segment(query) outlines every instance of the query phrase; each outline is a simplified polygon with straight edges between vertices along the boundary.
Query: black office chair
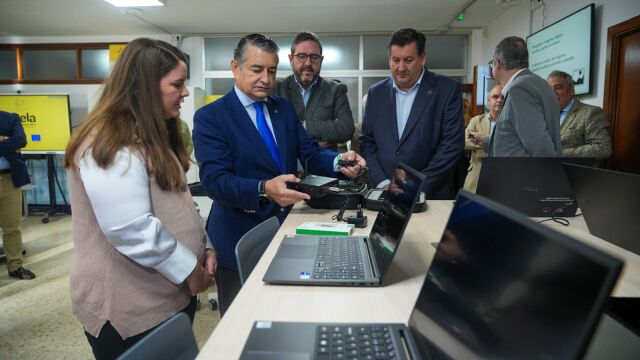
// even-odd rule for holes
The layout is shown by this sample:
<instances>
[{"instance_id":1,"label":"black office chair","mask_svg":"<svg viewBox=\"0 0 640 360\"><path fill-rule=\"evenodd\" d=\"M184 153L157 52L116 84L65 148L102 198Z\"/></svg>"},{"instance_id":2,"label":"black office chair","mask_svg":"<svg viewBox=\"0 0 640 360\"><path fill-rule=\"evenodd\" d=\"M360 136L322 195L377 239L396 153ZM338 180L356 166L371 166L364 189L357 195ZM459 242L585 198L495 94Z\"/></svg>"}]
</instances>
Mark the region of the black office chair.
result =
<instances>
[{"instance_id":1,"label":"black office chair","mask_svg":"<svg viewBox=\"0 0 640 360\"><path fill-rule=\"evenodd\" d=\"M235 249L236 256L240 277L241 284L243 284L249 276L266 249L277 232L280 226L279 220L275 216L259 224L246 233L238 242Z\"/></svg>"},{"instance_id":2,"label":"black office chair","mask_svg":"<svg viewBox=\"0 0 640 360\"><path fill-rule=\"evenodd\" d=\"M193 360L198 354L199 350L194 335L189 317L184 313L180 312L155 329L120 356L117 360L144 360L148 359L163 360Z\"/></svg>"}]
</instances>

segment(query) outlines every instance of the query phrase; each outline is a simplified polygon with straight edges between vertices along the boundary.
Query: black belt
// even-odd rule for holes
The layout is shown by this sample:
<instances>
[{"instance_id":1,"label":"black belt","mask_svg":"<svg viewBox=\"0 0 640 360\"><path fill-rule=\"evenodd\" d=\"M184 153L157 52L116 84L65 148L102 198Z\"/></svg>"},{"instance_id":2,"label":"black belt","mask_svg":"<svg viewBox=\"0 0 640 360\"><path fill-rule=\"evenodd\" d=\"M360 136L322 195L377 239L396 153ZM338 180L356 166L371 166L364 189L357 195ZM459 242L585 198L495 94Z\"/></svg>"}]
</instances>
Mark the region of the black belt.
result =
<instances>
[{"instance_id":1,"label":"black belt","mask_svg":"<svg viewBox=\"0 0 640 360\"><path fill-rule=\"evenodd\" d=\"M0 169L0 175L6 174L10 174L11 173L11 169Z\"/></svg>"}]
</instances>

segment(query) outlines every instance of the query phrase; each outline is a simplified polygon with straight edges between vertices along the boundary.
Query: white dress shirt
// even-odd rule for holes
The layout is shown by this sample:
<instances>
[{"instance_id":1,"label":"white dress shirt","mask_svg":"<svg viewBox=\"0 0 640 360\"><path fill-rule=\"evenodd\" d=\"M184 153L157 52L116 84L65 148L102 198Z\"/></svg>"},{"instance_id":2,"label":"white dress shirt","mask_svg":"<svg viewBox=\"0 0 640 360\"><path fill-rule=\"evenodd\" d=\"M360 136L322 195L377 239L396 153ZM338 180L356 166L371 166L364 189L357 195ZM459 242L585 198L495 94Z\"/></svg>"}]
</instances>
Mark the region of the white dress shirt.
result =
<instances>
[{"instance_id":1,"label":"white dress shirt","mask_svg":"<svg viewBox=\"0 0 640 360\"><path fill-rule=\"evenodd\" d=\"M143 160L126 148L117 151L113 164L107 169L103 169L98 166L88 150L81 159L79 165L81 178L100 227L111 244L121 253L140 265L153 268L159 272L174 284L180 284L190 275L197 263L197 258L190 250L180 243L175 238L152 213L152 209L149 185L149 177Z\"/></svg>"}]
</instances>

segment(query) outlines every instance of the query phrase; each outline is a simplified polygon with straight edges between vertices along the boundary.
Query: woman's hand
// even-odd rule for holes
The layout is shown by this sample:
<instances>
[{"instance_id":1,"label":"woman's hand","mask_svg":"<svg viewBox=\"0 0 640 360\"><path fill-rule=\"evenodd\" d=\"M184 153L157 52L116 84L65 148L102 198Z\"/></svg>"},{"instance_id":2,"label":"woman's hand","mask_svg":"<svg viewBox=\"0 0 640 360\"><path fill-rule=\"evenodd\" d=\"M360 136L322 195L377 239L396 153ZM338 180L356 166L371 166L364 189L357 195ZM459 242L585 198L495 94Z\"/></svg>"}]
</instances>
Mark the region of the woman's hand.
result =
<instances>
[{"instance_id":1,"label":"woman's hand","mask_svg":"<svg viewBox=\"0 0 640 360\"><path fill-rule=\"evenodd\" d=\"M192 296L196 296L199 292L200 293L204 291L213 284L212 278L208 270L202 264L197 264L191 274L187 277L186 281L189 288Z\"/></svg>"}]
</instances>

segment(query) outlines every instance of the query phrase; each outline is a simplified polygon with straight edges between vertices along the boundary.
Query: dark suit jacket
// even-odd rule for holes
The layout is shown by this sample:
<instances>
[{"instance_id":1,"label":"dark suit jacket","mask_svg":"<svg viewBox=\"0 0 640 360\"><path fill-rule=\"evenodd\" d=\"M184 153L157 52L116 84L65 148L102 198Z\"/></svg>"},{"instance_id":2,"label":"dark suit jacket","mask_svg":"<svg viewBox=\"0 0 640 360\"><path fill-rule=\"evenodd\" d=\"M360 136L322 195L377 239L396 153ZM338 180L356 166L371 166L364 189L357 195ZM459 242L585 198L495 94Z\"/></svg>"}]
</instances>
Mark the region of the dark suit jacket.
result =
<instances>
[{"instance_id":1,"label":"dark suit jacket","mask_svg":"<svg viewBox=\"0 0 640 360\"><path fill-rule=\"evenodd\" d=\"M22 157L17 151L27 145L26 137L18 114L0 111L0 135L10 137L0 143L0 155L6 158L10 164L12 181L15 187L20 187L30 183L30 179L25 162Z\"/></svg>"},{"instance_id":2,"label":"dark suit jacket","mask_svg":"<svg viewBox=\"0 0 640 360\"><path fill-rule=\"evenodd\" d=\"M505 96L505 100L492 135L489 139L483 142L491 157L562 157L562 147L560 133L560 111L558 102L551 88L544 79L526 69L514 78Z\"/></svg>"},{"instance_id":3,"label":"dark suit jacket","mask_svg":"<svg viewBox=\"0 0 640 360\"><path fill-rule=\"evenodd\" d=\"M424 174L426 178L423 184L423 189L428 199L450 199L454 197L457 189L453 185L452 175L458 161L464 150L464 129L463 112L460 83L448 77L430 72L424 67L424 75L413 104L402 138L398 139L395 96L392 77L382 81L369 88L360 141L360 148L369 168L369 180L373 187L385 179L391 179L398 162L403 162Z\"/></svg>"},{"instance_id":4,"label":"dark suit jacket","mask_svg":"<svg viewBox=\"0 0 640 360\"><path fill-rule=\"evenodd\" d=\"M201 182L208 195L215 200L209 216L207 231L218 254L218 262L220 266L236 269L235 247L239 239L249 230L261 222L276 215L282 223L291 207L281 208L274 202L261 205L258 192L258 181L273 178L281 174L268 149L235 92L232 90L223 97L199 109L194 116L193 140L196 158L199 166ZM333 170L333 160L337 154L332 151L320 148L308 135L300 123L290 102L278 97L268 97L267 105L280 155L286 173L295 173L297 169L297 160L308 164L309 172L321 175L335 177Z\"/></svg>"},{"instance_id":5,"label":"dark suit jacket","mask_svg":"<svg viewBox=\"0 0 640 360\"><path fill-rule=\"evenodd\" d=\"M310 136L319 141L325 141L333 144L344 143L352 139L354 131L354 123L347 96L347 89L346 85L319 77L311 92L306 109L299 87L296 82L293 74L283 79L279 79L273 93L291 101L295 108L298 118L305 123L306 129Z\"/></svg>"}]
</instances>

